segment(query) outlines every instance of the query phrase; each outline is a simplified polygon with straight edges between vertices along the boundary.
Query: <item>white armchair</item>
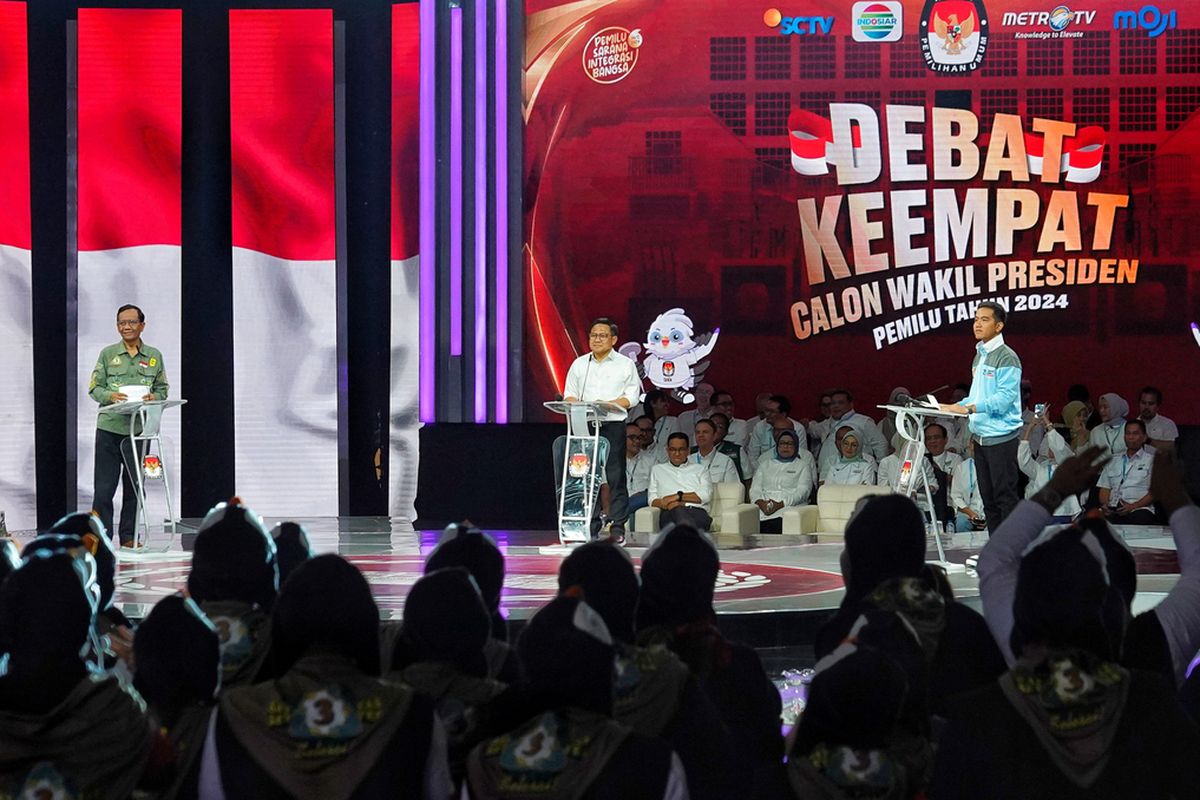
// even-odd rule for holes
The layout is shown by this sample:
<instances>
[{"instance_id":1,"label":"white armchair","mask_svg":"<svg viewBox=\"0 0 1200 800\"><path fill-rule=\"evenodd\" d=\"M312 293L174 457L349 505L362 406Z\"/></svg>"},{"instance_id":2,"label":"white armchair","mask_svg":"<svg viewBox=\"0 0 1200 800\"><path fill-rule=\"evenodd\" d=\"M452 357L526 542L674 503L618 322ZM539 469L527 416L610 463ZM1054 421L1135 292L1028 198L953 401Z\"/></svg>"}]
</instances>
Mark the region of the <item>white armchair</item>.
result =
<instances>
[{"instance_id":1,"label":"white armchair","mask_svg":"<svg viewBox=\"0 0 1200 800\"><path fill-rule=\"evenodd\" d=\"M862 497L874 495L889 494L893 491L887 486L826 484L818 489L816 505L797 506L785 508L782 513L782 534L806 534L816 542L841 541L844 537L845 527L855 506Z\"/></svg>"},{"instance_id":2,"label":"white armchair","mask_svg":"<svg viewBox=\"0 0 1200 800\"><path fill-rule=\"evenodd\" d=\"M714 485L714 496L710 511L713 522L711 531L742 534L757 533L759 524L757 507L744 502L746 490L741 482L731 481ZM640 533L656 533L659 529L660 509L650 506L637 510L634 516L632 531Z\"/></svg>"}]
</instances>

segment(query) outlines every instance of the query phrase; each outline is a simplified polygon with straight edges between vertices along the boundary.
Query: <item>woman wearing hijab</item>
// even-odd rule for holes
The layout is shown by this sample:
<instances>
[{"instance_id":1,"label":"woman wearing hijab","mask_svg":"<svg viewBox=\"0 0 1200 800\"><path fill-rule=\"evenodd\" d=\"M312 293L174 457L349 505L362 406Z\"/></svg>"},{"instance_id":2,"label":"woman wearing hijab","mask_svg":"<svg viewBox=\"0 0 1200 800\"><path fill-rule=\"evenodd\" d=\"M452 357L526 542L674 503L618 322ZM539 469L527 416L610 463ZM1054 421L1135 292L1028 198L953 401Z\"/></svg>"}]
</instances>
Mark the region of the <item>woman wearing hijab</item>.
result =
<instances>
[{"instance_id":1,"label":"woman wearing hijab","mask_svg":"<svg viewBox=\"0 0 1200 800\"><path fill-rule=\"evenodd\" d=\"M1195 797L1200 781L1200 735L1175 698L1173 686L1162 676L1119 665L1129 612L1121 593L1110 582L1105 549L1092 532L1071 526L1047 528L1026 550L1018 569L1011 640L1017 663L995 683L953 701L948 727L942 735L930 795L939 798L1137 798L1142 799Z\"/></svg>"},{"instance_id":2,"label":"woman wearing hijab","mask_svg":"<svg viewBox=\"0 0 1200 800\"><path fill-rule=\"evenodd\" d=\"M1027 424L1018 447L1018 465L1029 478L1025 493L1025 499L1030 498L1049 482L1058 465L1073 454L1070 444L1056 431L1047 418L1043 417ZM1067 522L1082 511L1078 496L1068 495L1054 512L1055 521ZM1039 425L1044 427L1046 432L1042 440L1039 453L1034 454L1029 440L1032 429Z\"/></svg>"},{"instance_id":3,"label":"woman wearing hijab","mask_svg":"<svg viewBox=\"0 0 1200 800\"><path fill-rule=\"evenodd\" d=\"M874 485L876 478L876 466L872 457L862 452L859 435L853 428L846 426L839 430L841 441L839 445L839 458L828 470L822 484L847 485Z\"/></svg>"},{"instance_id":4,"label":"woman wearing hijab","mask_svg":"<svg viewBox=\"0 0 1200 800\"><path fill-rule=\"evenodd\" d=\"M804 504L811 494L815 478L807 461L798 457L800 442L799 437L792 429L783 429L777 435L774 459L764 459L758 464L749 493L750 501L758 506L760 515L760 530L764 533L782 533L782 513L784 508Z\"/></svg>"},{"instance_id":5,"label":"woman wearing hijab","mask_svg":"<svg viewBox=\"0 0 1200 800\"><path fill-rule=\"evenodd\" d=\"M1074 400L1069 402L1063 407L1062 414L1063 421L1069 441L1072 452L1078 452L1086 448L1089 444L1090 435L1087 428L1088 406L1080 400Z\"/></svg>"},{"instance_id":6,"label":"woman wearing hijab","mask_svg":"<svg viewBox=\"0 0 1200 800\"><path fill-rule=\"evenodd\" d=\"M1129 413L1129 405L1123 398L1114 393L1107 393L1100 396L1098 403L1098 408L1102 423L1091 431L1090 444L1104 448L1105 455L1120 455L1125 451L1124 430L1126 419Z\"/></svg>"}]
</instances>

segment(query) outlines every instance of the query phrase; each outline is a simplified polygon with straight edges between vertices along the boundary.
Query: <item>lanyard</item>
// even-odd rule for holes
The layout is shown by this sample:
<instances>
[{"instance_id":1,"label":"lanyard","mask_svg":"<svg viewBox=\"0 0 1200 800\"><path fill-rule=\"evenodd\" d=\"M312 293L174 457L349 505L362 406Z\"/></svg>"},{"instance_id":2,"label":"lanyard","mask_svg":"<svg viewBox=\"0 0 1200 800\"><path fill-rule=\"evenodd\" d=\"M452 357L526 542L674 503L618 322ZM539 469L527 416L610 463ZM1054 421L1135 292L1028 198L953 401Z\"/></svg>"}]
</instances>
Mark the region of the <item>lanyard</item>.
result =
<instances>
[{"instance_id":1,"label":"lanyard","mask_svg":"<svg viewBox=\"0 0 1200 800\"><path fill-rule=\"evenodd\" d=\"M1117 440L1118 436L1112 436L1110 437L1107 429L1104 434L1108 443L1109 451L1116 453L1115 444ZM1113 427L1105 425L1106 428Z\"/></svg>"}]
</instances>

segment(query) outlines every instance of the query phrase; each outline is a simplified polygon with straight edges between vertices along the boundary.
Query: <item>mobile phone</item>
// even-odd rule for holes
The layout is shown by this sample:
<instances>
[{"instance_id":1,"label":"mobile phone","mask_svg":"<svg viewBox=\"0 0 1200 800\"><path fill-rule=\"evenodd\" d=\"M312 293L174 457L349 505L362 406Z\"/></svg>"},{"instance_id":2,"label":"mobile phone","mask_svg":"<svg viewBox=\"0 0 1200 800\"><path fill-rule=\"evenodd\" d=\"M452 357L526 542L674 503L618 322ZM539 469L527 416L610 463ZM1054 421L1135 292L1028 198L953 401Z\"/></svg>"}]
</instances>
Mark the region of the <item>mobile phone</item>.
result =
<instances>
[{"instance_id":1,"label":"mobile phone","mask_svg":"<svg viewBox=\"0 0 1200 800\"><path fill-rule=\"evenodd\" d=\"M1035 405L1034 410L1035 418L1040 419L1044 417L1046 411L1047 405L1046 403L1039 403Z\"/></svg>"}]
</instances>

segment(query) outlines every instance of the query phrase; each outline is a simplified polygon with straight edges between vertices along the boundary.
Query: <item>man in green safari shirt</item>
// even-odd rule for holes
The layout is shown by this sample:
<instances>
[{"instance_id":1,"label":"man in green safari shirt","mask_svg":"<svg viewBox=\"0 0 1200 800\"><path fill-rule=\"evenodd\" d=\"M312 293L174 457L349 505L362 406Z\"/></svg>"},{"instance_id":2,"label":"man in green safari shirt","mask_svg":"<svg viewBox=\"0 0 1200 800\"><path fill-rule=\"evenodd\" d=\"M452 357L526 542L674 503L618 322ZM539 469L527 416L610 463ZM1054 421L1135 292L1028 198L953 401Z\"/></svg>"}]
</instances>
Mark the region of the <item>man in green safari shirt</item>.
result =
<instances>
[{"instance_id":1,"label":"man in green safari shirt","mask_svg":"<svg viewBox=\"0 0 1200 800\"><path fill-rule=\"evenodd\" d=\"M112 531L113 499L118 481L122 482L123 498L118 533L122 547L134 546L137 504L134 481L134 470L141 469L140 458L135 457L129 437L132 417L103 411L102 407L134 399L149 400L165 400L168 395L169 386L161 352L143 343L141 336L145 326L145 315L139 307L127 304L117 310L117 329L122 341L104 348L100 353L89 384L89 394L102 408L98 416L95 447L93 507L108 530ZM146 386L145 394L138 398L128 397L118 389L132 385ZM126 472L121 472L122 462Z\"/></svg>"}]
</instances>

